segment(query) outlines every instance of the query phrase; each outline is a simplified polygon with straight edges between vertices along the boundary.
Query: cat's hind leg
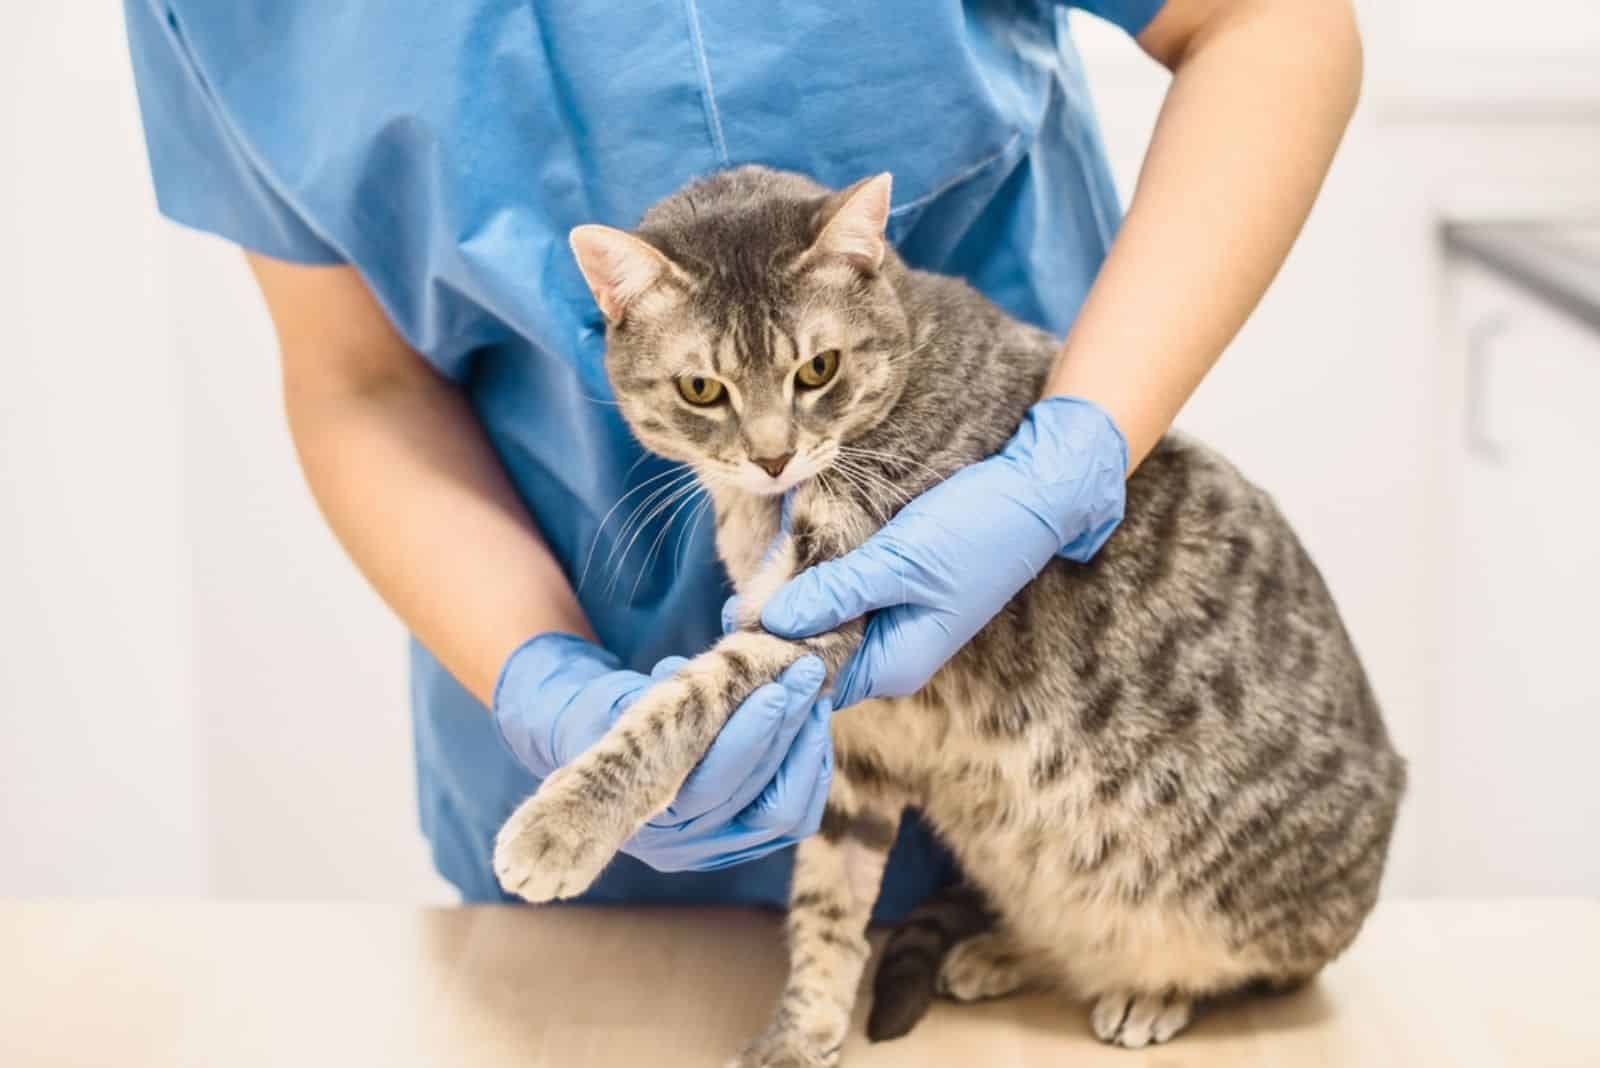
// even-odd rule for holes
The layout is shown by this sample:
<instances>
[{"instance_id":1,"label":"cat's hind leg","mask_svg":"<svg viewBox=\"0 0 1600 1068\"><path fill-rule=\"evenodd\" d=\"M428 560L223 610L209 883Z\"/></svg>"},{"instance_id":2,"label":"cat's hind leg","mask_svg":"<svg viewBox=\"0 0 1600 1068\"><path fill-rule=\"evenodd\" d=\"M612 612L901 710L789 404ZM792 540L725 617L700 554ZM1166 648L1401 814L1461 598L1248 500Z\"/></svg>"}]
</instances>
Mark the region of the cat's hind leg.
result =
<instances>
[{"instance_id":1,"label":"cat's hind leg","mask_svg":"<svg viewBox=\"0 0 1600 1068\"><path fill-rule=\"evenodd\" d=\"M938 992L957 1001L970 1002L1003 997L1040 982L1051 974L1048 965L1034 953L1019 945L1002 929L993 929L975 935L957 943L945 958L940 968L937 983Z\"/></svg>"},{"instance_id":2,"label":"cat's hind leg","mask_svg":"<svg viewBox=\"0 0 1600 1068\"><path fill-rule=\"evenodd\" d=\"M821 831L801 843L797 850L787 925L790 972L768 1029L731 1062L730 1068L830 1068L836 1064L847 1033L860 979L871 950L865 933L904 806L902 801L854 789L836 773Z\"/></svg>"},{"instance_id":3,"label":"cat's hind leg","mask_svg":"<svg viewBox=\"0 0 1600 1068\"><path fill-rule=\"evenodd\" d=\"M871 1012L867 1024L867 1036L874 1042L894 1039L907 1034L926 1013L938 991L939 971L954 946L991 930L997 921L979 889L964 880L945 886L915 908L889 937L874 975Z\"/></svg>"}]
</instances>

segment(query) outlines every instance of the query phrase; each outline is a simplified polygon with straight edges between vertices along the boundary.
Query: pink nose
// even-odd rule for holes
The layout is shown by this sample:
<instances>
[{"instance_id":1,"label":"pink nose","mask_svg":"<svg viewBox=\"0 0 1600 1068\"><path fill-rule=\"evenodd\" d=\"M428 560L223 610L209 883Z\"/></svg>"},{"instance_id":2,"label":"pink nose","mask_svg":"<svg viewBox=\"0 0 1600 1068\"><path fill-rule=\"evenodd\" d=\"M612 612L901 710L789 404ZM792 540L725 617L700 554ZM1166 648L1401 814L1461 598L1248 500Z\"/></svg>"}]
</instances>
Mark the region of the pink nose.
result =
<instances>
[{"instance_id":1,"label":"pink nose","mask_svg":"<svg viewBox=\"0 0 1600 1068\"><path fill-rule=\"evenodd\" d=\"M763 458L751 457L752 461L774 478L779 477L794 454L790 452L777 457Z\"/></svg>"}]
</instances>

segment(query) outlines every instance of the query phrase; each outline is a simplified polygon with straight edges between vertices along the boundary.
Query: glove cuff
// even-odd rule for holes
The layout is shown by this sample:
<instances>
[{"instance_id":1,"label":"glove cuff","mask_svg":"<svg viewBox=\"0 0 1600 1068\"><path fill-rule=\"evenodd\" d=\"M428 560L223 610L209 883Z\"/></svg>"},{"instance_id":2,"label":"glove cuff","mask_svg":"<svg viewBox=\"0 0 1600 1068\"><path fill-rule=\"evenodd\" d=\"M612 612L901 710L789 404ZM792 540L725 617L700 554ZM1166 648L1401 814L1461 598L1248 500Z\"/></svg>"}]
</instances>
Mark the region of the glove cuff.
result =
<instances>
[{"instance_id":1,"label":"glove cuff","mask_svg":"<svg viewBox=\"0 0 1600 1068\"><path fill-rule=\"evenodd\" d=\"M514 649L500 669L492 699L492 717L502 744L519 762L540 778L547 777L560 763L555 752L555 740L560 718L580 689L598 675L621 669L622 663L615 655L582 637L567 632L545 632L531 636ZM547 722L539 723L535 718L542 709L550 716ZM535 694L541 709L530 708L527 701Z\"/></svg>"},{"instance_id":2,"label":"glove cuff","mask_svg":"<svg viewBox=\"0 0 1600 1068\"><path fill-rule=\"evenodd\" d=\"M1128 452L1127 441L1107 411L1088 399L1069 395L1055 395L1035 403L1005 451L1032 477L1053 519L1060 542L1056 554L1081 563L1090 559L1109 537L1124 516Z\"/></svg>"}]
</instances>

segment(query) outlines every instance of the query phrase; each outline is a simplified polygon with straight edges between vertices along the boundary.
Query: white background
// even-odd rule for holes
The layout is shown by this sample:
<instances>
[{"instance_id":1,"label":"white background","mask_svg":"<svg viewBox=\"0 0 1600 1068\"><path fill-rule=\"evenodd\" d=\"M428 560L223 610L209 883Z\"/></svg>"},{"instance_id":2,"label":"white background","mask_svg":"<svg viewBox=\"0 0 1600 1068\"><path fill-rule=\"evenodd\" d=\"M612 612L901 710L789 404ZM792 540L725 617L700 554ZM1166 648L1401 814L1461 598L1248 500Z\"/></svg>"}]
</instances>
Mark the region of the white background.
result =
<instances>
[{"instance_id":1,"label":"white background","mask_svg":"<svg viewBox=\"0 0 1600 1068\"><path fill-rule=\"evenodd\" d=\"M39 0L9 12L0 61L7 106L0 121L0 307L9 332L0 378L0 895L163 895L448 900L415 828L402 631L341 555L301 485L280 411L270 329L236 250L156 219L119 18L103 1ZM1363 3L1369 57L1368 94L1318 209L1271 295L1181 419L1276 494L1326 574L1366 660L1397 741L1413 760L1413 791L1396 845L1389 891L1408 894L1489 892L1480 861L1494 840L1454 821L1461 779L1439 765L1465 723L1441 705L1453 682L1449 547L1457 536L1444 455L1448 300L1433 221L1449 205L1553 207L1600 190L1600 17L1589 0L1543 0L1514 6L1475 0ZM1088 24L1082 37L1120 183L1129 190L1165 78L1109 28ZM1538 891L1578 891L1555 843L1527 863L1549 866ZM1510 796L1544 772L1531 756L1493 782Z\"/></svg>"}]
</instances>

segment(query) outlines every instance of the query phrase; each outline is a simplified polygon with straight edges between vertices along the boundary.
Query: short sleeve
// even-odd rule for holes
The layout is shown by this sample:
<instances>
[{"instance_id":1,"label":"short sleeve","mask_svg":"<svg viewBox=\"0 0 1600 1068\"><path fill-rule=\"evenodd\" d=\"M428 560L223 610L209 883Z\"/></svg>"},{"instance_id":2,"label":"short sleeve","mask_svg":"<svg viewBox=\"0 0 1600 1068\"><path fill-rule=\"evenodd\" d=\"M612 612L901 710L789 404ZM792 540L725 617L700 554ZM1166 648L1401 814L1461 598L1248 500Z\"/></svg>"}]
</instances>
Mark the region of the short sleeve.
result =
<instances>
[{"instance_id":1,"label":"short sleeve","mask_svg":"<svg viewBox=\"0 0 1600 1068\"><path fill-rule=\"evenodd\" d=\"M1135 36L1145 29L1157 13L1165 5L1166 0L1071 0L1070 6L1087 11L1119 26L1131 36Z\"/></svg>"},{"instance_id":2,"label":"short sleeve","mask_svg":"<svg viewBox=\"0 0 1600 1068\"><path fill-rule=\"evenodd\" d=\"M323 264L341 262L343 258L315 233L299 213L276 192L240 142L188 52L179 25L160 0L124 0L131 59L155 191L161 213L178 223L219 235L250 250L293 262Z\"/></svg>"}]
</instances>

